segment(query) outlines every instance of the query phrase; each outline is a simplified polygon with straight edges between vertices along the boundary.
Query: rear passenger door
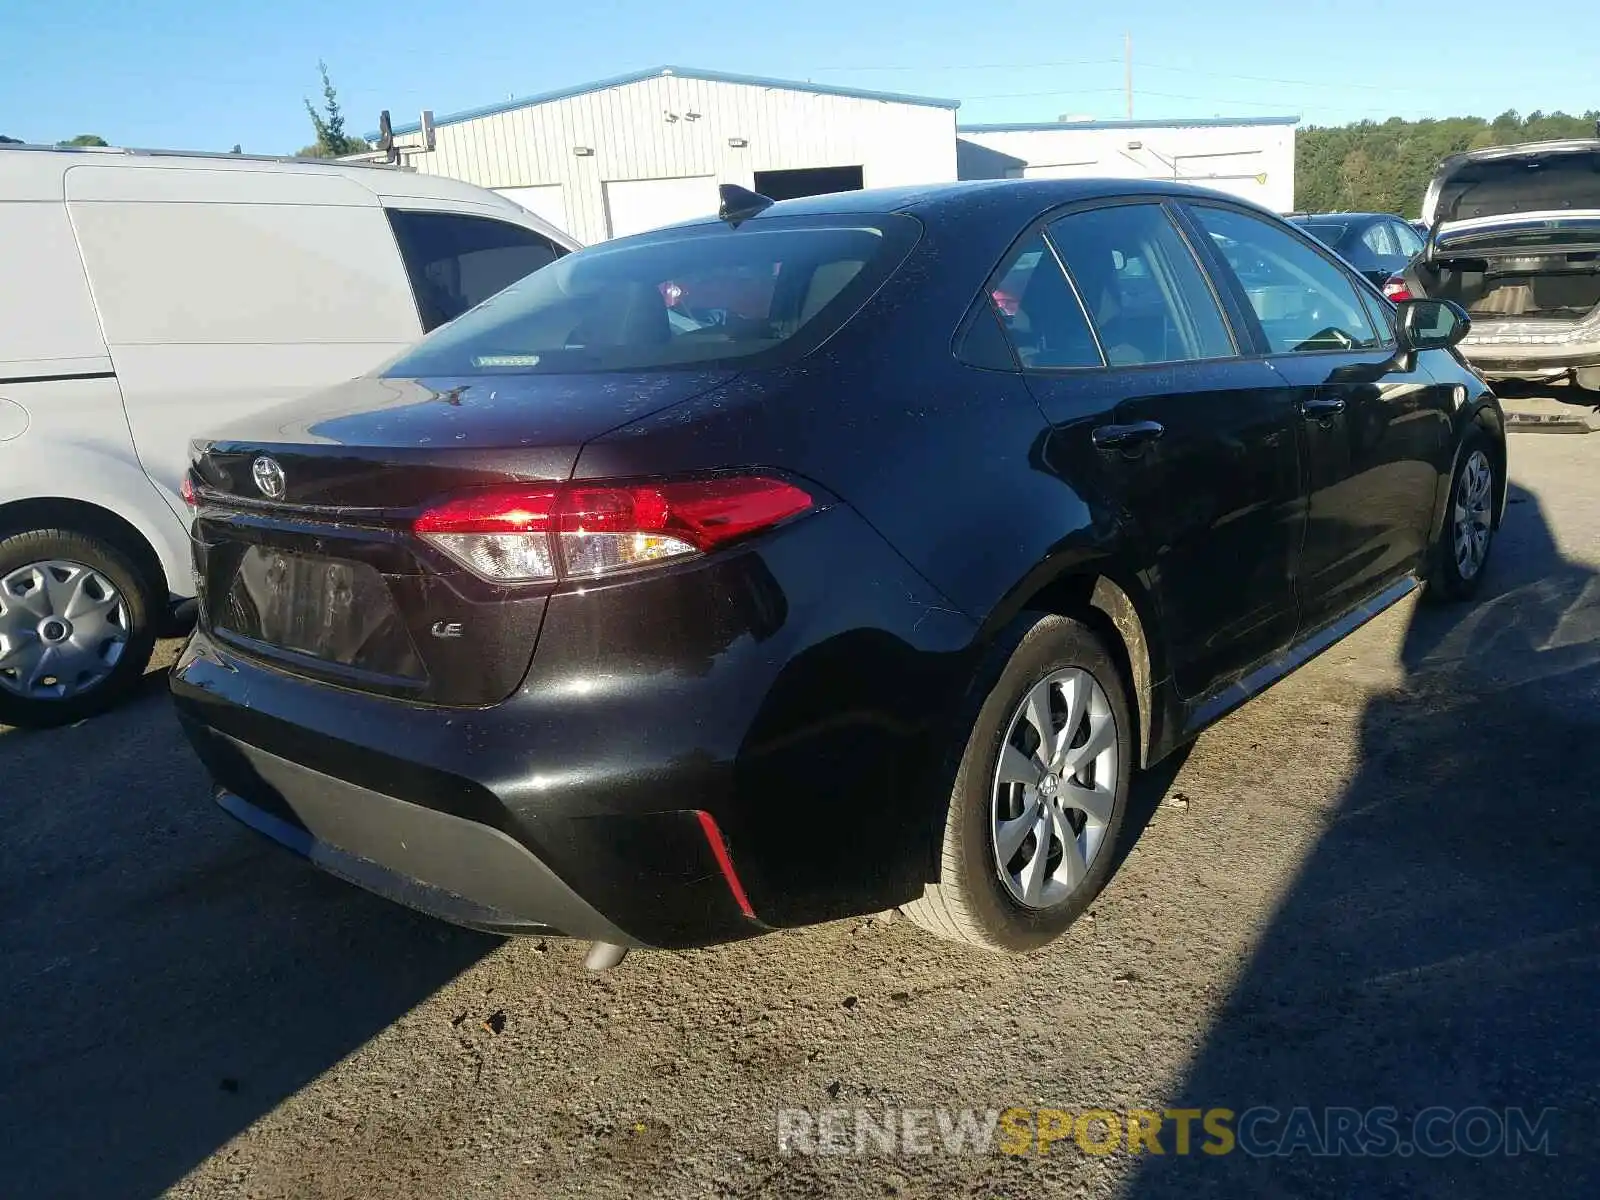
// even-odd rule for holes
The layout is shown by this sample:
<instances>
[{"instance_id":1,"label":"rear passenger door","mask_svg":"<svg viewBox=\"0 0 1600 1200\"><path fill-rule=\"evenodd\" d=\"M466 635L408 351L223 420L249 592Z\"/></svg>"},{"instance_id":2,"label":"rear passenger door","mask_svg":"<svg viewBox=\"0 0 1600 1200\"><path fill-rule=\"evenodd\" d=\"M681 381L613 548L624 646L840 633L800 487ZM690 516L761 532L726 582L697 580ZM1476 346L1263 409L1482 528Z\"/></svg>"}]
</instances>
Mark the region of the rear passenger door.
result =
<instances>
[{"instance_id":1,"label":"rear passenger door","mask_svg":"<svg viewBox=\"0 0 1600 1200\"><path fill-rule=\"evenodd\" d=\"M565 254L566 250L533 230L510 222L465 213L388 209L387 215L406 266L424 332L431 331Z\"/></svg>"},{"instance_id":2,"label":"rear passenger door","mask_svg":"<svg viewBox=\"0 0 1600 1200\"><path fill-rule=\"evenodd\" d=\"M1439 470L1447 469L1451 435L1451 389L1436 382L1415 356L1399 356L1389 319L1391 310L1321 249L1277 221L1219 204L1193 203L1188 209L1226 266L1219 273L1232 276L1272 366L1293 387L1306 466L1309 518L1298 570L1300 600L1307 628L1328 623L1418 564L1430 535Z\"/></svg>"},{"instance_id":3,"label":"rear passenger door","mask_svg":"<svg viewBox=\"0 0 1600 1200\"><path fill-rule=\"evenodd\" d=\"M1135 549L1135 568L1159 605L1168 662L1180 694L1193 697L1284 647L1299 624L1291 578L1305 519L1291 395L1282 380L1263 361L1241 358L1220 298L1165 204L1142 200L1076 209L1057 217L1012 252L1017 261L1037 253L1036 266L1015 300L1008 327L1029 385L1075 464L1118 509Z\"/></svg>"}]
</instances>

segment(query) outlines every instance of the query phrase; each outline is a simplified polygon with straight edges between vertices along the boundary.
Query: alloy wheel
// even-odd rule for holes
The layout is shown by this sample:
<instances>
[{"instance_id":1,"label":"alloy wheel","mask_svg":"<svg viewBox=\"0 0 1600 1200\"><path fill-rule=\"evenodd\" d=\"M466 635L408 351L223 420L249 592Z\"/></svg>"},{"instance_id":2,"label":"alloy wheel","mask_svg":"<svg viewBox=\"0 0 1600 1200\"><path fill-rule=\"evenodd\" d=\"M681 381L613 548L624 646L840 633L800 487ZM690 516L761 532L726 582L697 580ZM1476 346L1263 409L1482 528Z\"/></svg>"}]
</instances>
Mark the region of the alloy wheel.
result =
<instances>
[{"instance_id":1,"label":"alloy wheel","mask_svg":"<svg viewBox=\"0 0 1600 1200\"><path fill-rule=\"evenodd\" d=\"M28 563L0 577L0 688L28 699L59 700L77 696L98 686L114 670L131 635L131 619L125 598L103 573L83 564L63 559Z\"/></svg>"},{"instance_id":2,"label":"alloy wheel","mask_svg":"<svg viewBox=\"0 0 1600 1200\"><path fill-rule=\"evenodd\" d=\"M1453 512L1454 547L1457 570L1462 580L1471 580L1479 573L1487 556L1490 536L1493 477L1492 468L1483 450L1474 448L1464 465L1458 483Z\"/></svg>"},{"instance_id":3,"label":"alloy wheel","mask_svg":"<svg viewBox=\"0 0 1600 1200\"><path fill-rule=\"evenodd\" d=\"M1072 668L1051 673L1024 696L1009 722L992 790L992 832L995 864L1003 886L1013 899L1029 909L1049 909L1066 902L1081 885L1102 849L1112 816L1120 765L1116 722L1106 692L1087 670Z\"/></svg>"}]
</instances>

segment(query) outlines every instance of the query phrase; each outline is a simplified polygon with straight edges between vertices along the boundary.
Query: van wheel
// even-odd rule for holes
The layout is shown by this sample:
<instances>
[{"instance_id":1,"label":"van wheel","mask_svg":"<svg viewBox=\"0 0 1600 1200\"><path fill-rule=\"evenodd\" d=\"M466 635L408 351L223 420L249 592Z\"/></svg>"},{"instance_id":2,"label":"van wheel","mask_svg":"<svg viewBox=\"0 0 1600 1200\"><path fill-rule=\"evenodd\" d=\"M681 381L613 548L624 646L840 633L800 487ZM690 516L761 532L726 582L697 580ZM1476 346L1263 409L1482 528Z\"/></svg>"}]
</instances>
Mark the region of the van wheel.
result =
<instances>
[{"instance_id":1,"label":"van wheel","mask_svg":"<svg viewBox=\"0 0 1600 1200\"><path fill-rule=\"evenodd\" d=\"M122 700L141 678L153 650L158 601L151 583L120 549L100 538L70 530L48 528L0 537L0 725L43 728L72 722L100 712Z\"/></svg>"},{"instance_id":2,"label":"van wheel","mask_svg":"<svg viewBox=\"0 0 1600 1200\"><path fill-rule=\"evenodd\" d=\"M1057 938L1091 903L1109 875L1126 809L1133 755L1130 712L1121 675L1100 637L1083 624L1058 615L1034 617L981 705L960 761L949 803L937 881L901 910L912 922L941 937L997 951L1026 952Z\"/></svg>"},{"instance_id":3,"label":"van wheel","mask_svg":"<svg viewBox=\"0 0 1600 1200\"><path fill-rule=\"evenodd\" d=\"M1487 438L1482 433L1473 433L1465 440L1452 481L1443 528L1433 548L1425 596L1435 602L1470 599L1479 588L1487 568L1494 537L1493 514L1496 491L1495 458Z\"/></svg>"}]
</instances>

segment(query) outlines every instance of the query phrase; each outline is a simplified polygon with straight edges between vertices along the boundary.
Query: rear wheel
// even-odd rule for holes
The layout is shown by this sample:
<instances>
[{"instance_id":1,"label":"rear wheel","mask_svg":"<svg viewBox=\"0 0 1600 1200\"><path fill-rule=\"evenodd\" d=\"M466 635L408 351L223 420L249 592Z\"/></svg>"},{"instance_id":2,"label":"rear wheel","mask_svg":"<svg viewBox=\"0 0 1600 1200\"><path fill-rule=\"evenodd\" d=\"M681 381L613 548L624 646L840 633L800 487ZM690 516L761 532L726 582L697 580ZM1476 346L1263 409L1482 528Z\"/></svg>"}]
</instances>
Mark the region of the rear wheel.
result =
<instances>
[{"instance_id":1,"label":"rear wheel","mask_svg":"<svg viewBox=\"0 0 1600 1200\"><path fill-rule=\"evenodd\" d=\"M1494 536L1493 520L1494 502L1501 480L1497 482L1494 449L1484 435L1474 432L1463 445L1452 482L1444 526L1434 548L1427 589L1432 599L1448 601L1468 599L1477 592L1487 567Z\"/></svg>"},{"instance_id":2,"label":"rear wheel","mask_svg":"<svg viewBox=\"0 0 1600 1200\"><path fill-rule=\"evenodd\" d=\"M121 700L141 678L153 649L158 606L153 585L121 550L102 539L69 529L28 531L0 538L0 724L42 728L75 721L102 711Z\"/></svg>"},{"instance_id":3,"label":"rear wheel","mask_svg":"<svg viewBox=\"0 0 1600 1200\"><path fill-rule=\"evenodd\" d=\"M1021 637L980 708L957 771L944 830L938 880L901 911L914 922L938 936L999 951L1027 951L1060 935L1089 905L1108 877L1126 808L1132 757L1131 721L1122 677L1101 639L1084 624L1059 616L1039 616Z\"/></svg>"}]
</instances>

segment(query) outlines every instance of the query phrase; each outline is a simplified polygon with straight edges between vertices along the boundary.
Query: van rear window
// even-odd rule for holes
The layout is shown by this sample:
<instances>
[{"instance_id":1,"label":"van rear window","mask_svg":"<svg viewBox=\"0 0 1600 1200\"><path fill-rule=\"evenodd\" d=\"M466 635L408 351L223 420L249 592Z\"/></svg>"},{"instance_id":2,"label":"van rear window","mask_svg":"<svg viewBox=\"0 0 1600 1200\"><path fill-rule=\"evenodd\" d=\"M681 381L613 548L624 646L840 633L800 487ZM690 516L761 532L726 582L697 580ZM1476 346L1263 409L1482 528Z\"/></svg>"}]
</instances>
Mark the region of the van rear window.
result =
<instances>
[{"instance_id":1,"label":"van rear window","mask_svg":"<svg viewBox=\"0 0 1600 1200\"><path fill-rule=\"evenodd\" d=\"M391 377L491 373L576 373L686 366L736 359L747 366L800 356L839 328L904 259L920 233L920 225L908 216L853 216L849 219L805 218L755 219L735 229L719 223L677 228L601 244L568 255L525 278L430 336L386 370Z\"/></svg>"}]
</instances>

